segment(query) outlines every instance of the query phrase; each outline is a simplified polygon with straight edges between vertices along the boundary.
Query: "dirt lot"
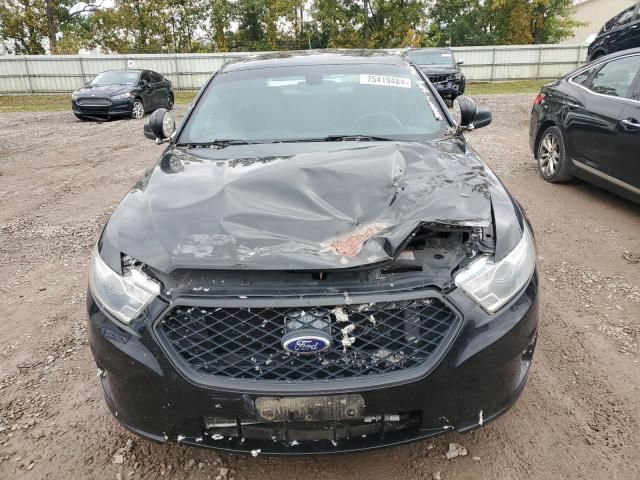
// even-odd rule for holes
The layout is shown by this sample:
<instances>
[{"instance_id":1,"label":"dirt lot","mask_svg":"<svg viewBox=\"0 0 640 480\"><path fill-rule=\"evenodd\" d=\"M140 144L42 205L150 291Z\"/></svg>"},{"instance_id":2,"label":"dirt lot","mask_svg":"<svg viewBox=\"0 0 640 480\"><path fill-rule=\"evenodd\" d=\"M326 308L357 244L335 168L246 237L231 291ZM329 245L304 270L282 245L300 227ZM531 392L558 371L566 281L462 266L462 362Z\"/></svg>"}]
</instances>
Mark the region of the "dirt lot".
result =
<instances>
[{"instance_id":1,"label":"dirt lot","mask_svg":"<svg viewBox=\"0 0 640 480\"><path fill-rule=\"evenodd\" d=\"M582 182L561 186L548 185L538 175L527 145L528 116L533 95L482 96L494 111L494 125L469 135L469 139L526 208L535 228L539 250L542 291L540 339L529 383L520 401L508 414L479 431L463 436L455 434L399 448L355 455L297 459L238 457L173 445L155 445L136 438L118 425L104 404L86 338L84 300L89 255L99 230L114 206L144 170L154 162L163 148L143 139L141 121L82 123L66 112L0 114L0 346L0 478L106 478L283 479L294 478L431 479L600 478L613 479L640 478L640 263L640 207ZM450 442L462 442L470 455L448 461L443 456Z\"/></svg>"}]
</instances>

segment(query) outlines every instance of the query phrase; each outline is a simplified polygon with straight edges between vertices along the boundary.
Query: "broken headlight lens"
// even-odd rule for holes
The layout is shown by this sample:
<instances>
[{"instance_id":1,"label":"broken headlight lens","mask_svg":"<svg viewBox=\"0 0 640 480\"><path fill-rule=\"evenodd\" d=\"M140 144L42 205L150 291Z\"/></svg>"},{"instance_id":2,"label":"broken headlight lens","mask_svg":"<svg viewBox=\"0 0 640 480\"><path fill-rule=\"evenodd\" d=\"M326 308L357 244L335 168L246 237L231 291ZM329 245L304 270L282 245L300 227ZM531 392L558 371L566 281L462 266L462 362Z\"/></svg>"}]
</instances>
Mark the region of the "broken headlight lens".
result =
<instances>
[{"instance_id":1,"label":"broken headlight lens","mask_svg":"<svg viewBox=\"0 0 640 480\"><path fill-rule=\"evenodd\" d=\"M147 304L160 293L160 285L138 268L130 267L124 270L124 274L120 275L114 271L101 259L99 254L96 250L91 261L89 280L89 288L95 299L106 311L122 322L128 324L139 315Z\"/></svg>"},{"instance_id":2,"label":"broken headlight lens","mask_svg":"<svg viewBox=\"0 0 640 480\"><path fill-rule=\"evenodd\" d=\"M474 261L456 275L454 283L479 304L489 313L495 313L517 294L527 283L533 274L536 265L537 255L534 240L529 228L525 225L523 234L521 239L514 249L500 261L496 263L492 256L483 256Z\"/></svg>"}]
</instances>

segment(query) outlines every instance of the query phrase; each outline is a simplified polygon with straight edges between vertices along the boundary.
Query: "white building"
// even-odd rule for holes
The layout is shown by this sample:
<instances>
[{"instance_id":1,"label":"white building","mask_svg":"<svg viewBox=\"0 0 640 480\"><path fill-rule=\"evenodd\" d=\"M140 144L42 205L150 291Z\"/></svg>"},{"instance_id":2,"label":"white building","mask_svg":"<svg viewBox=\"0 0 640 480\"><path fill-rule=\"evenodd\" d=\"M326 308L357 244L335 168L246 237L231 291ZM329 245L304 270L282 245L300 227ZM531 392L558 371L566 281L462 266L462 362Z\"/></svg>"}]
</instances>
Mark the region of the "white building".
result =
<instances>
[{"instance_id":1,"label":"white building","mask_svg":"<svg viewBox=\"0 0 640 480\"><path fill-rule=\"evenodd\" d=\"M587 25L582 27L576 27L574 30L574 37L565 39L562 43L571 44L582 43L592 34L597 34L607 21L627 8L637 3L638 0L576 0L574 9L575 13L571 16L575 20L587 23Z\"/></svg>"}]
</instances>

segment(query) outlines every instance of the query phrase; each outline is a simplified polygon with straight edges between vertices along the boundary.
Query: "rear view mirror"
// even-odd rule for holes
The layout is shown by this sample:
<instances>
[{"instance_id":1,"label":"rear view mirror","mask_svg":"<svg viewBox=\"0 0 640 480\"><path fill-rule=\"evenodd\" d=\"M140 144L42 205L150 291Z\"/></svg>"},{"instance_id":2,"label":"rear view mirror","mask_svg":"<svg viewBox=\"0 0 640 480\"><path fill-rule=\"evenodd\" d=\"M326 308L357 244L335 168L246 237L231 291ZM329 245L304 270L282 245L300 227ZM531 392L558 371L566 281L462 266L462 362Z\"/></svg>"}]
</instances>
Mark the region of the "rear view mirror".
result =
<instances>
[{"instance_id":1,"label":"rear view mirror","mask_svg":"<svg viewBox=\"0 0 640 480\"><path fill-rule=\"evenodd\" d=\"M492 120L492 114L488 107L482 106L477 106L473 100L465 96L458 96L453 103L453 113L454 119L460 127L470 130L484 127L490 124Z\"/></svg>"},{"instance_id":2,"label":"rear view mirror","mask_svg":"<svg viewBox=\"0 0 640 480\"><path fill-rule=\"evenodd\" d=\"M169 141L176 129L176 125L175 118L172 112L161 107L153 112L144 126L144 133L145 137L154 140L159 144Z\"/></svg>"}]
</instances>

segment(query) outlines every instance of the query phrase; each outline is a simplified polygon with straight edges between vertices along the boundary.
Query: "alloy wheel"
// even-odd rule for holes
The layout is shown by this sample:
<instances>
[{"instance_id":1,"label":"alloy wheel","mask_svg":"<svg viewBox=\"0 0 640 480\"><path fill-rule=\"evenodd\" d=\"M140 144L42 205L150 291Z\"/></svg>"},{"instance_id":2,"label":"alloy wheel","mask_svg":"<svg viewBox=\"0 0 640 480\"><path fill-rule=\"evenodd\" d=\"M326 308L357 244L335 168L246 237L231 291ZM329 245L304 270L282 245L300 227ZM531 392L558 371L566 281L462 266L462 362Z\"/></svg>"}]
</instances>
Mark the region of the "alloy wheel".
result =
<instances>
[{"instance_id":1,"label":"alloy wheel","mask_svg":"<svg viewBox=\"0 0 640 480\"><path fill-rule=\"evenodd\" d=\"M539 155L540 159L540 168L545 177L551 177L557 172L560 162L560 146L557 137L552 133L548 133L541 142Z\"/></svg>"},{"instance_id":2,"label":"alloy wheel","mask_svg":"<svg viewBox=\"0 0 640 480\"><path fill-rule=\"evenodd\" d=\"M137 100L133 103L132 113L132 117L135 119L139 119L143 117L144 115L144 107L141 101Z\"/></svg>"}]
</instances>

